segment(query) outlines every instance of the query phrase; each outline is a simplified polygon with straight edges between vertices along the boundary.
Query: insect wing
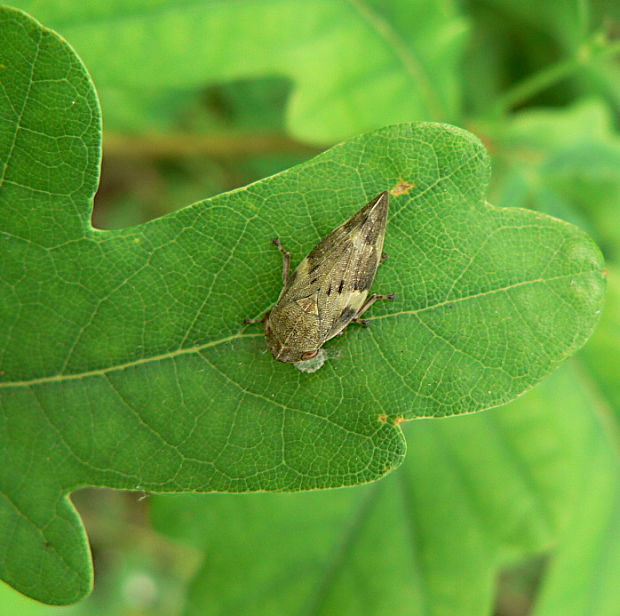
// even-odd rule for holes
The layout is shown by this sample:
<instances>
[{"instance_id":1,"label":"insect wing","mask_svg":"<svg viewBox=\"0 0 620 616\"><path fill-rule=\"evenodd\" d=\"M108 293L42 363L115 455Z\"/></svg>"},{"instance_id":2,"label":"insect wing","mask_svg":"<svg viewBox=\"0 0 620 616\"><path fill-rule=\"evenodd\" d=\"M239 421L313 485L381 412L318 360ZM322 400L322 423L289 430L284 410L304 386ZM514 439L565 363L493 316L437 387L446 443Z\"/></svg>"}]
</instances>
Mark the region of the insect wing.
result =
<instances>
[{"instance_id":1,"label":"insect wing","mask_svg":"<svg viewBox=\"0 0 620 616\"><path fill-rule=\"evenodd\" d=\"M318 331L321 344L338 334L355 316L365 301L379 265L384 241L389 203L388 192L382 192L320 242L299 265L293 273L278 302L283 304L294 301L308 314L318 319Z\"/></svg>"}]
</instances>

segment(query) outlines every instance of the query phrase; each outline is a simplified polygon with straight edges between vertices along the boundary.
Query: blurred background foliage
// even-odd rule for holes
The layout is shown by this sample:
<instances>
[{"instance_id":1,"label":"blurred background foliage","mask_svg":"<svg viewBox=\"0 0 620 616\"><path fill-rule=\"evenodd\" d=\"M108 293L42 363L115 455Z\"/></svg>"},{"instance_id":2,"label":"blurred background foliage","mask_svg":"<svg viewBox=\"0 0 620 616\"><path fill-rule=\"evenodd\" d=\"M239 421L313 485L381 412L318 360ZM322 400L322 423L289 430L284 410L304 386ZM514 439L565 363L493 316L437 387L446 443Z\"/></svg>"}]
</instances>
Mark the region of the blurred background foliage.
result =
<instances>
[{"instance_id":1,"label":"blurred background foliage","mask_svg":"<svg viewBox=\"0 0 620 616\"><path fill-rule=\"evenodd\" d=\"M213 614L438 614L517 616L620 615L620 466L618 428L620 417L620 137L620 6L616 1L518 0L116 0L102 2L25 0L13 3L65 37L82 57L100 94L104 120L104 153L101 185L95 202L94 225L107 230L137 224L188 204L283 170L354 134L398 121L429 120L452 122L478 134L491 153L495 168L488 200L496 205L534 208L584 227L601 246L609 265L609 300L599 329L585 349L532 392L508 406L476 416L416 422L406 427L410 453L403 467L375 486L305 495L143 497L136 493L84 490L73 496L91 537L96 576L94 595L75 607L51 608L23 598L6 586L0 587L1 614L134 615Z\"/></svg>"}]
</instances>

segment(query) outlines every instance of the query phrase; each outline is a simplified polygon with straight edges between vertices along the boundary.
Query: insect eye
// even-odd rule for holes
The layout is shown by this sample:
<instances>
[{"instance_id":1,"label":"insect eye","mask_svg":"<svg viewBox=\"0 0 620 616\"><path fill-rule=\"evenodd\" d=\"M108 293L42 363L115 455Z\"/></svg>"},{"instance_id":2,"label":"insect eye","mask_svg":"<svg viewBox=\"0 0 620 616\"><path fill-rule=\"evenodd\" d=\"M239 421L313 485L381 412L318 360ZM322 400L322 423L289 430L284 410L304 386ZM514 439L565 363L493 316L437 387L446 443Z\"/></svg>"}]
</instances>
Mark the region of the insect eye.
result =
<instances>
[{"instance_id":1,"label":"insect eye","mask_svg":"<svg viewBox=\"0 0 620 616\"><path fill-rule=\"evenodd\" d=\"M319 350L317 348L317 350L306 352L302 354L301 359L304 361L312 359L318 354Z\"/></svg>"}]
</instances>

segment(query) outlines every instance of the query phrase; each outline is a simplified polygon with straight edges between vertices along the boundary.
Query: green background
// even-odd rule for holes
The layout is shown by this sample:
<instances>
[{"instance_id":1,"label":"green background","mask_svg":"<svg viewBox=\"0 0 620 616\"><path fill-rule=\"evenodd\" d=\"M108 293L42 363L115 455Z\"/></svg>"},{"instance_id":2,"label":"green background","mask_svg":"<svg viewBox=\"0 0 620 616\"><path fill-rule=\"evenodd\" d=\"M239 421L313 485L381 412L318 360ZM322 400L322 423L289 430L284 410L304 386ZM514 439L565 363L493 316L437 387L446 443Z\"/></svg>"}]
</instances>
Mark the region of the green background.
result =
<instances>
[{"instance_id":1,"label":"green background","mask_svg":"<svg viewBox=\"0 0 620 616\"><path fill-rule=\"evenodd\" d=\"M81 57L97 88L103 114L103 169L90 228L90 200L98 185L99 105L80 64L59 40L9 11L0 31L11 43L2 50L0 141L3 145L2 230L12 246L2 254L2 379L23 384L2 392L2 488L7 500L2 557L5 575L28 593L56 603L79 599L85 590L84 538L65 494L86 485L150 491L297 489L345 485L371 480L402 463L390 476L370 486L304 494L155 496L87 489L71 494L89 533L96 571L95 593L76 607L48 608L1 587L2 613L133 614L616 614L620 599L620 484L617 443L620 282L618 261L620 166L617 16L602 3L273 1L252 2L15 2L69 42ZM391 253L374 286L398 294L401 304L373 307L370 330L351 329L334 345L338 352L313 381L263 356L260 331L239 329L241 319L262 313L278 295L279 261L268 240L279 234L297 258L371 196L406 179L415 184L413 192L393 198L386 250ZM576 225L596 239L607 261L608 293L601 323L586 348L520 400L483 414L412 422L400 432L400 419L467 413L507 402L533 385L586 340L600 311L601 257L582 231L546 217L547 213ZM131 226L290 168L285 173L141 226ZM438 125L385 125L415 121L452 122L479 137ZM41 535L59 555L41 556ZM312 156L343 139L345 144L313 160ZM217 467L203 469L223 445ZM15 523L16 506L28 523Z\"/></svg>"}]
</instances>

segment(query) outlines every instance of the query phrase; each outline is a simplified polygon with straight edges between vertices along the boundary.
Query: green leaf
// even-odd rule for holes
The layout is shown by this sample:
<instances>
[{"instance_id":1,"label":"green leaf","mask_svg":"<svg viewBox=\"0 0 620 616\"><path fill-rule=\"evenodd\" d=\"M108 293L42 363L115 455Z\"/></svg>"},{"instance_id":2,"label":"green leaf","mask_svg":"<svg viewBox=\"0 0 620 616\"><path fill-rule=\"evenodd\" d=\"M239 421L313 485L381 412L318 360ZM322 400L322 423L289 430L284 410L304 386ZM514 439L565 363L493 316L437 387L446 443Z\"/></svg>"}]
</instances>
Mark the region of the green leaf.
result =
<instances>
[{"instance_id":1,"label":"green leaf","mask_svg":"<svg viewBox=\"0 0 620 616\"><path fill-rule=\"evenodd\" d=\"M585 391L593 390L592 407L598 426L585 425L583 454L574 470L576 487L574 500L567 509L570 513L569 523L560 538L560 545L550 566L548 576L542 587L535 616L612 616L617 613L620 597L618 582L620 575L620 457L617 425L613 426L612 410L600 396L587 375L581 375L580 384Z\"/></svg>"},{"instance_id":2,"label":"green leaf","mask_svg":"<svg viewBox=\"0 0 620 616\"><path fill-rule=\"evenodd\" d=\"M531 207L576 223L590 231L600 243L607 257L617 259L620 255L620 219L618 215L618 203L620 199L620 138L614 130L612 114L606 106L597 100L583 100L569 108L561 110L533 110L519 114L500 133L496 141L500 163L496 178L497 189L493 197L496 202Z\"/></svg>"},{"instance_id":3,"label":"green leaf","mask_svg":"<svg viewBox=\"0 0 620 616\"><path fill-rule=\"evenodd\" d=\"M185 615L243 613L251 605L261 605L255 613L296 613L309 604L318 612L371 616L384 614L481 616L492 613L495 578L503 566L552 549L550 564L543 574L534 612L538 616L612 616L620 600L617 581L620 574L620 452L610 402L619 410L618 380L604 380L618 369L620 275L611 269L608 305L597 331L580 356L520 400L490 414L456 418L448 421L415 423L407 429L411 453L400 469L380 484L356 491L292 496L154 497L152 519L157 529L200 550L204 559L190 586Z\"/></svg>"},{"instance_id":4,"label":"green leaf","mask_svg":"<svg viewBox=\"0 0 620 616\"><path fill-rule=\"evenodd\" d=\"M508 126L502 138L495 142L497 157L502 163L495 190L498 199L507 203L516 202L559 213L583 225L594 233L611 259L606 304L601 321L593 337L581 353L575 372L576 395L588 398L592 421L575 417L575 454L571 469L573 497L565 504L566 524L557 536L557 546L542 585L535 616L608 616L616 613L620 600L617 581L620 575L620 506L620 441L618 429L620 414L620 392L617 367L620 363L620 279L617 263L620 228L617 215L620 189L617 171L620 160L620 142L612 124L610 112L598 101L583 101L565 110L540 110L521 113Z\"/></svg>"},{"instance_id":5,"label":"green leaf","mask_svg":"<svg viewBox=\"0 0 620 616\"><path fill-rule=\"evenodd\" d=\"M35 601L17 592L7 585L0 582L0 604L5 614L18 614L21 616L50 616L50 612L53 610L59 615L59 609L62 616L68 616L67 611L72 608L64 608L50 607ZM77 616L75 613L70 616Z\"/></svg>"},{"instance_id":6,"label":"green leaf","mask_svg":"<svg viewBox=\"0 0 620 616\"><path fill-rule=\"evenodd\" d=\"M205 496L154 497L152 519L157 529L202 551L203 561L192 582L184 615L255 614L335 614L363 616L399 615L416 616L481 616L493 613L496 577L501 567L527 555L539 554L553 544L564 527L567 508L577 495L574 477L586 478L583 456L593 440L605 441L605 434L592 407L593 398L582 390L577 365L566 365L524 398L495 412L441 421L415 422L406 429L411 452L401 468L381 483L355 490L297 495ZM614 468L602 457L597 472L596 486L615 479ZM578 612L550 611L554 616ZM574 582L573 587L577 593L583 586Z\"/></svg>"},{"instance_id":7,"label":"green leaf","mask_svg":"<svg viewBox=\"0 0 620 616\"><path fill-rule=\"evenodd\" d=\"M576 440L577 453L571 473L574 484L573 499L567 506L568 520L559 540L559 546L541 590L535 616L613 616L620 604L620 496L620 435L618 424L620 417L620 386L617 378L620 361L620 272L610 268L609 297L601 323L591 342L581 353L575 380L584 395L590 398L590 421L585 415L575 421L573 431L581 437Z\"/></svg>"},{"instance_id":8,"label":"green leaf","mask_svg":"<svg viewBox=\"0 0 620 616\"><path fill-rule=\"evenodd\" d=\"M401 463L405 446L399 424L404 419L472 412L499 405L526 391L586 341L598 317L604 285L600 253L587 235L577 228L536 212L491 207L483 200L489 173L487 153L473 136L452 126L424 123L393 126L348 141L293 169L140 226L112 232L93 230L89 220L99 169L100 119L96 95L83 66L65 42L18 11L2 9L0 25L6 45L0 50L0 230L3 246L0 271L0 494L0 575L23 592L47 602L67 603L85 596L92 582L85 533L67 494L85 485L166 492L205 491L305 490L358 484L375 480ZM393 256L380 270L375 288L398 293L397 301L372 308L371 329L353 328L328 346L332 357L318 373L310 376L272 360L265 352L261 331L241 328L242 319L264 313L279 294L280 261L269 240L278 234L299 259L324 235L379 191L394 189L386 248Z\"/></svg>"},{"instance_id":9,"label":"green leaf","mask_svg":"<svg viewBox=\"0 0 620 616\"><path fill-rule=\"evenodd\" d=\"M552 550L533 612L537 616L612 616L620 601L617 579L620 574L620 449L613 411L619 409L618 380L607 379L618 368L620 275L611 269L608 305L598 330L580 356L520 400L492 413L443 421L415 423L407 429L411 452L402 467L379 485L346 492L289 496L202 497L188 496L153 498L152 518L157 529L200 550L204 559L190 586L185 615L243 613L251 605L260 604L257 613L298 613L307 604L316 608L313 613L334 613L370 616L383 614L480 616L493 613L494 577L508 564Z\"/></svg>"},{"instance_id":10,"label":"green leaf","mask_svg":"<svg viewBox=\"0 0 620 616\"><path fill-rule=\"evenodd\" d=\"M592 376L606 401L608 406L615 410L617 420L620 421L620 383L618 377L618 366L620 366L620 267L616 262L609 270L609 286L604 313L601 322L588 346L584 349L581 355Z\"/></svg>"},{"instance_id":11,"label":"green leaf","mask_svg":"<svg viewBox=\"0 0 620 616\"><path fill-rule=\"evenodd\" d=\"M102 95L106 125L135 132L145 112L161 106L162 90L196 88L208 83L273 75L285 76L294 83L287 114L289 129L294 136L315 143L330 143L358 132L410 119L440 119L457 117L460 105L458 69L466 35L466 24L452 1L354 0L270 0L225 2L210 0L199 3L176 0L164 3L139 0L102 3L45 3L23 0L14 4L30 12L69 39L87 63Z\"/></svg>"}]
</instances>

